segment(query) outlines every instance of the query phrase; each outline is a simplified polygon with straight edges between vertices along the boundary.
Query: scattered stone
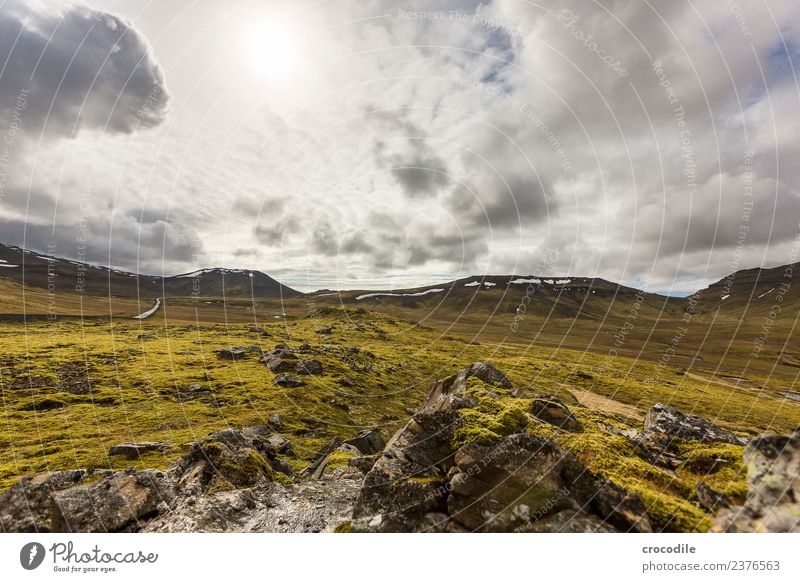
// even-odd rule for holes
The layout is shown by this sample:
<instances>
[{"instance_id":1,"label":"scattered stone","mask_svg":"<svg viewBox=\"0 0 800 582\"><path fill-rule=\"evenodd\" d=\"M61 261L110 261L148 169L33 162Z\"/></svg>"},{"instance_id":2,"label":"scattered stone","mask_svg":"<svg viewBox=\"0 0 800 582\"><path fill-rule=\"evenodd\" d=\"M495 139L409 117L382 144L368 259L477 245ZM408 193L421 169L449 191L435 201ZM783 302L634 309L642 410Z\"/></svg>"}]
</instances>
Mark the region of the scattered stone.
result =
<instances>
[{"instance_id":1,"label":"scattered stone","mask_svg":"<svg viewBox=\"0 0 800 582\"><path fill-rule=\"evenodd\" d=\"M354 438L344 441L344 443L354 446L362 455L372 455L383 451L385 444L378 431L374 430L362 430Z\"/></svg>"},{"instance_id":2,"label":"scattered stone","mask_svg":"<svg viewBox=\"0 0 800 582\"><path fill-rule=\"evenodd\" d=\"M279 374L273 379L273 384L283 387L297 387L302 386L306 383L304 381L296 376L289 374Z\"/></svg>"},{"instance_id":3,"label":"scattered stone","mask_svg":"<svg viewBox=\"0 0 800 582\"><path fill-rule=\"evenodd\" d=\"M261 337L271 337L271 334L267 331L261 328L253 326L252 326L248 328L248 332L254 333L260 336Z\"/></svg>"},{"instance_id":4,"label":"scattered stone","mask_svg":"<svg viewBox=\"0 0 800 582\"><path fill-rule=\"evenodd\" d=\"M147 333L143 333L138 335L137 338L139 340L145 341L158 339L156 335Z\"/></svg>"},{"instance_id":5,"label":"scattered stone","mask_svg":"<svg viewBox=\"0 0 800 582\"><path fill-rule=\"evenodd\" d=\"M283 455L295 456L295 454L289 441L281 435L276 433L277 434L272 435L266 439L267 444L274 449L276 453Z\"/></svg>"},{"instance_id":6,"label":"scattered stone","mask_svg":"<svg viewBox=\"0 0 800 582\"><path fill-rule=\"evenodd\" d=\"M109 456L122 456L128 459L133 460L140 458L142 454L150 452L160 452L172 448L170 444L159 442L139 442L137 443L123 443L110 447L108 452Z\"/></svg>"},{"instance_id":7,"label":"scattered stone","mask_svg":"<svg viewBox=\"0 0 800 582\"><path fill-rule=\"evenodd\" d=\"M748 473L749 491L747 499L743 507L733 508L720 512L714 526L715 531L740 532L800 532L800 428L790 436L770 435L757 438L750 442L743 454Z\"/></svg>"},{"instance_id":8,"label":"scattered stone","mask_svg":"<svg viewBox=\"0 0 800 582\"><path fill-rule=\"evenodd\" d=\"M696 440L707 443L716 442L740 445L746 444L748 440L722 428L707 420L698 416L686 414L662 404L656 404L648 412L645 418L644 425L645 431L660 433L676 438Z\"/></svg>"},{"instance_id":9,"label":"scattered stone","mask_svg":"<svg viewBox=\"0 0 800 582\"><path fill-rule=\"evenodd\" d=\"M298 351L303 352L305 353L310 352L313 350L312 346L306 342L304 342L299 346Z\"/></svg>"},{"instance_id":10,"label":"scattered stone","mask_svg":"<svg viewBox=\"0 0 800 582\"><path fill-rule=\"evenodd\" d=\"M267 422L268 426L273 429L278 430L282 429L284 425L284 421L283 417L279 414L275 413L270 416Z\"/></svg>"},{"instance_id":11,"label":"scattered stone","mask_svg":"<svg viewBox=\"0 0 800 582\"><path fill-rule=\"evenodd\" d=\"M367 329L360 325L356 325L354 329L359 332L365 332L366 330Z\"/></svg>"},{"instance_id":12,"label":"scattered stone","mask_svg":"<svg viewBox=\"0 0 800 582\"><path fill-rule=\"evenodd\" d=\"M580 428L580 424L570 410L563 401L556 397L551 395L535 395L533 399L530 409L531 414L541 421L563 429L567 431L574 432Z\"/></svg>"},{"instance_id":13,"label":"scattered stone","mask_svg":"<svg viewBox=\"0 0 800 582\"><path fill-rule=\"evenodd\" d=\"M294 370L299 374L306 375L323 375L323 365L319 360L313 359L303 359L298 362Z\"/></svg>"},{"instance_id":14,"label":"scattered stone","mask_svg":"<svg viewBox=\"0 0 800 582\"><path fill-rule=\"evenodd\" d=\"M346 411L349 411L350 409L349 405L345 402L337 399L332 396L327 396L320 399L323 402L335 408Z\"/></svg>"},{"instance_id":15,"label":"scattered stone","mask_svg":"<svg viewBox=\"0 0 800 582\"><path fill-rule=\"evenodd\" d=\"M466 392L466 384L469 377L474 377L491 386L501 386L510 390L514 387L504 374L488 363L479 362L460 370L454 375L434 383L422 408L429 411L442 410L455 410L461 408L471 408L478 404Z\"/></svg>"},{"instance_id":16,"label":"scattered stone","mask_svg":"<svg viewBox=\"0 0 800 582\"><path fill-rule=\"evenodd\" d=\"M267 354L261 360L272 372L279 373L288 372L294 370L295 364L292 360L282 357Z\"/></svg>"},{"instance_id":17,"label":"scattered stone","mask_svg":"<svg viewBox=\"0 0 800 582\"><path fill-rule=\"evenodd\" d=\"M331 326L327 326L319 329L314 332L321 335L331 335L335 327Z\"/></svg>"},{"instance_id":18,"label":"scattered stone","mask_svg":"<svg viewBox=\"0 0 800 582\"><path fill-rule=\"evenodd\" d=\"M227 348L224 348L216 351L217 357L221 359L236 360L244 358L248 352L248 350L242 347L231 347Z\"/></svg>"},{"instance_id":19,"label":"scattered stone","mask_svg":"<svg viewBox=\"0 0 800 582\"><path fill-rule=\"evenodd\" d=\"M343 386L351 387L355 387L356 383L348 374L344 374L339 380L339 384Z\"/></svg>"}]
</instances>

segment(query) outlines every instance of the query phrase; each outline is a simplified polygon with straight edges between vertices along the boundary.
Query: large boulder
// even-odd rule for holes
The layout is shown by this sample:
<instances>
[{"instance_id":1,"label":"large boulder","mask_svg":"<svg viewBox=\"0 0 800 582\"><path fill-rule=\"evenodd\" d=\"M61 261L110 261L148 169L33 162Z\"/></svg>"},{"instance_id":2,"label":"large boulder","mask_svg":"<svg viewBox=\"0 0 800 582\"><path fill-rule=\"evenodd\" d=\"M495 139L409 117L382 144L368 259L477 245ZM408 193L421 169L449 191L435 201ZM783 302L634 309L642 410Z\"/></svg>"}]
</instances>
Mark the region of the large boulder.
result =
<instances>
[{"instance_id":1,"label":"large boulder","mask_svg":"<svg viewBox=\"0 0 800 582\"><path fill-rule=\"evenodd\" d=\"M648 411L644 423L645 431L660 433L675 438L695 440L708 443L715 442L742 445L747 444L747 439L736 435L699 416L684 413L674 408L659 403L655 405Z\"/></svg>"},{"instance_id":2,"label":"large boulder","mask_svg":"<svg viewBox=\"0 0 800 582\"><path fill-rule=\"evenodd\" d=\"M83 483L89 475L86 470L69 470L65 471L50 472L24 477L8 490L0 494L0 530L7 532L53 532L52 517L52 506L51 495L56 492L74 487Z\"/></svg>"},{"instance_id":3,"label":"large boulder","mask_svg":"<svg viewBox=\"0 0 800 582\"><path fill-rule=\"evenodd\" d=\"M365 478L354 507L352 528L357 531L579 531L651 531L642 500L596 477L570 453L549 440L526 434L513 434L501 439L469 443L459 447L453 437L462 420L459 410L477 406L467 389L467 379L474 377L486 384L487 393L494 389L514 390L505 375L489 364L479 363L459 370L454 376L434 383L425 403L404 428L396 433ZM552 517L570 510L573 520Z\"/></svg>"},{"instance_id":4,"label":"large boulder","mask_svg":"<svg viewBox=\"0 0 800 582\"><path fill-rule=\"evenodd\" d=\"M447 488L447 507L454 528L469 531L503 532L538 529L535 522L569 510L572 517L580 516L584 528L587 522L585 516L593 516L588 522L602 524L598 531L612 528L618 531L650 531L651 527L642 501L592 474L569 452L549 440L526 434L515 434L496 442L467 444L455 453L455 469L450 472L450 480Z\"/></svg>"},{"instance_id":5,"label":"large boulder","mask_svg":"<svg viewBox=\"0 0 800 582\"><path fill-rule=\"evenodd\" d=\"M154 514L162 502L166 508L174 496L163 473L150 470L144 470L112 475L93 483L53 493L52 531L65 532L104 532L137 531L140 526L139 521Z\"/></svg>"},{"instance_id":6,"label":"large boulder","mask_svg":"<svg viewBox=\"0 0 800 582\"><path fill-rule=\"evenodd\" d=\"M718 531L747 532L800 532L800 428L789 436L770 435L756 438L748 445L743 454L748 473L749 493L744 506L721 511L715 523L714 529Z\"/></svg>"}]
</instances>

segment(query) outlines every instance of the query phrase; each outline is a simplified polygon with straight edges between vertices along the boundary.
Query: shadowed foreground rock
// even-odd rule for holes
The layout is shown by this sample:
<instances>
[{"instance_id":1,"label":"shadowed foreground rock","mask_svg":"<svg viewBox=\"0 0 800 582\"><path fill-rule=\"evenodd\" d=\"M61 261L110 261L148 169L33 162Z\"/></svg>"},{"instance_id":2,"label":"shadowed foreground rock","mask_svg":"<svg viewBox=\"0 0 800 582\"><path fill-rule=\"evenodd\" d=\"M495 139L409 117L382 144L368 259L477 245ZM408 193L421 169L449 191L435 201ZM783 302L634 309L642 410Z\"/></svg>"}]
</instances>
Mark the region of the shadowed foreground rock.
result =
<instances>
[{"instance_id":1,"label":"shadowed foreground rock","mask_svg":"<svg viewBox=\"0 0 800 582\"><path fill-rule=\"evenodd\" d=\"M744 452L744 459L748 470L749 492L744 506L721 511L713 527L716 531L739 532L800 532L800 428L790 436L769 435L753 439Z\"/></svg>"},{"instance_id":2,"label":"shadowed foreground rock","mask_svg":"<svg viewBox=\"0 0 800 582\"><path fill-rule=\"evenodd\" d=\"M329 530L349 517L362 474L354 469L336 479L291 484L291 467L280 455L293 456L291 444L267 425L244 429L230 429L213 433L191 445L190 450L167 471L65 471L26 477L0 495L0 530L8 532L57 532L216 531L311 532Z\"/></svg>"}]
</instances>

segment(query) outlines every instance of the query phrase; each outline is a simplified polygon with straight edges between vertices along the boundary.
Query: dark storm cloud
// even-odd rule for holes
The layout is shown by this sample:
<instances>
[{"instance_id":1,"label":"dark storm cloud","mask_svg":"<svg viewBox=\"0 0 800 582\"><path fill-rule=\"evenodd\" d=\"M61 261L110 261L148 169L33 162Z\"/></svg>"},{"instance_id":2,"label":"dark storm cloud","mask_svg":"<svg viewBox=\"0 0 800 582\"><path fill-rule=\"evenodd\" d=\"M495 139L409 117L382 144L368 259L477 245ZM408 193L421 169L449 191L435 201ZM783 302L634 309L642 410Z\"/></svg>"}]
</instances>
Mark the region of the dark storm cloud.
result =
<instances>
[{"instance_id":1,"label":"dark storm cloud","mask_svg":"<svg viewBox=\"0 0 800 582\"><path fill-rule=\"evenodd\" d=\"M424 159L419 157L411 160L396 160L395 165L391 171L393 175L407 196L411 197L422 196L420 197L434 196L449 182L444 165L438 163L441 161L434 159Z\"/></svg>"},{"instance_id":2,"label":"dark storm cloud","mask_svg":"<svg viewBox=\"0 0 800 582\"><path fill-rule=\"evenodd\" d=\"M96 216L82 221L74 222L61 221L56 225L9 219L0 219L0 230L3 234L3 243L24 247L34 251L51 254L55 256L134 271L155 274L173 274L181 270L181 265L190 263L196 254L202 252L202 245L193 232L180 224L172 224L161 220L143 224L129 216L118 216L112 223L104 217Z\"/></svg>"},{"instance_id":3,"label":"dark storm cloud","mask_svg":"<svg viewBox=\"0 0 800 582\"><path fill-rule=\"evenodd\" d=\"M116 16L81 6L70 7L60 14L33 11L21 3L13 0L4 4L0 16L0 117L4 121L11 119L16 108L21 109L22 127L28 134L45 134L57 136L73 136L82 128L93 128L111 132L131 133L138 128L153 127L162 122L166 114L168 98L163 73L152 57L147 43L127 22Z\"/></svg>"}]
</instances>

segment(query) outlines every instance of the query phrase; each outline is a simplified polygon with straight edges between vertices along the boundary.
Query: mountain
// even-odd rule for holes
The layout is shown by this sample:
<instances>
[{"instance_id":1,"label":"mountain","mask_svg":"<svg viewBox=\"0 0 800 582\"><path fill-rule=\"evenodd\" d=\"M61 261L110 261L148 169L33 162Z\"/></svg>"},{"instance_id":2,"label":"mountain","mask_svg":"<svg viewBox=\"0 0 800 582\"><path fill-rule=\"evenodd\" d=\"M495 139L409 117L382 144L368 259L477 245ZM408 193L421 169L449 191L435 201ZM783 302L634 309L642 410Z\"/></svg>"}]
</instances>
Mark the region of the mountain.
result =
<instances>
[{"instance_id":1,"label":"mountain","mask_svg":"<svg viewBox=\"0 0 800 582\"><path fill-rule=\"evenodd\" d=\"M442 284L416 288L382 291L342 291L310 294L313 298L323 302L352 304L371 309L393 306L403 309L444 309L460 313L513 314L551 318L579 316L586 319L601 320L610 316L624 316L634 308L638 314L657 316L663 313L678 314L685 302L682 298L672 298L646 292L598 278L574 277L551 277L527 275L469 277Z\"/></svg>"},{"instance_id":2,"label":"mountain","mask_svg":"<svg viewBox=\"0 0 800 582\"><path fill-rule=\"evenodd\" d=\"M800 305L800 288L794 284L795 275L800 272L800 262L771 268L755 268L737 271L696 293L700 311L717 313L734 316L745 312L749 315L769 316L770 312L787 311Z\"/></svg>"},{"instance_id":3,"label":"mountain","mask_svg":"<svg viewBox=\"0 0 800 582\"><path fill-rule=\"evenodd\" d=\"M188 296L215 297L292 298L303 294L285 285L260 271L216 268L199 270L191 273L166 277L138 274L82 262L49 256L15 247L0 244L0 277L13 280L29 287L49 290L60 293L71 293L80 292L90 296L150 298Z\"/></svg>"}]
</instances>

